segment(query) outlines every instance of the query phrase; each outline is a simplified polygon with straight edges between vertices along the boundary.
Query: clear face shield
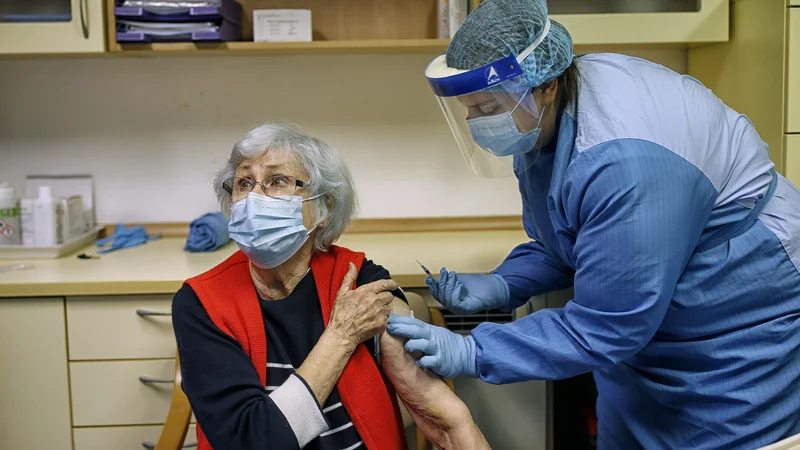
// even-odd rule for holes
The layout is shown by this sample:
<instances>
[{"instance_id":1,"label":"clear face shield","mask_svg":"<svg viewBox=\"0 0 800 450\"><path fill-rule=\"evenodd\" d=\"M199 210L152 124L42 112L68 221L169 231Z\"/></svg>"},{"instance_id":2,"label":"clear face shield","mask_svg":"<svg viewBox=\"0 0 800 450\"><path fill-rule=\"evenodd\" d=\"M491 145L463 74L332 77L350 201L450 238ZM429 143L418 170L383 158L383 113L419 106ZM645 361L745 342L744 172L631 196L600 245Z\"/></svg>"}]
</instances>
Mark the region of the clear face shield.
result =
<instances>
[{"instance_id":1,"label":"clear face shield","mask_svg":"<svg viewBox=\"0 0 800 450\"><path fill-rule=\"evenodd\" d=\"M541 146L541 122L544 111L539 108L520 64L541 42L547 36L550 26L549 19L541 36L518 56L512 55L473 70L461 70L447 67L445 54L438 57L426 68L426 76L437 98L458 145L471 171L479 177L492 178L513 176L515 156L518 164L532 165Z\"/></svg>"}]
</instances>

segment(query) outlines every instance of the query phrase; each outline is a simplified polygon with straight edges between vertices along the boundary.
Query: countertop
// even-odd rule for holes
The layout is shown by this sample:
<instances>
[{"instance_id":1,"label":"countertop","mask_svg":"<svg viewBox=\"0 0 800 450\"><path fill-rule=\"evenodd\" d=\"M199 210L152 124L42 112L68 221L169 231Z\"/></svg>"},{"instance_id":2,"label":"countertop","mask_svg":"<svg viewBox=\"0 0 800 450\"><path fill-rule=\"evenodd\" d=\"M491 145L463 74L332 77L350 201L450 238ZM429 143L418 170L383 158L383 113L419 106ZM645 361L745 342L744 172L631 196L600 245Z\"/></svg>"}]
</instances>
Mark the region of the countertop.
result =
<instances>
[{"instance_id":1,"label":"countertop","mask_svg":"<svg viewBox=\"0 0 800 450\"><path fill-rule=\"evenodd\" d=\"M183 251L184 238L166 238L140 246L100 255L100 259L77 259L79 253L96 254L94 245L58 259L0 260L0 267L23 262L32 263L35 267L0 274L0 297L25 297L134 294L172 294L179 288L184 280L212 268L237 250L234 242L212 253L191 253ZM415 261L419 260L435 273L443 266L459 272L485 273L494 269L515 246L528 240L523 230L503 231L418 232L408 233L356 233L343 236L336 244L365 253L368 258L388 269L396 281L404 288L424 287L425 276Z\"/></svg>"}]
</instances>

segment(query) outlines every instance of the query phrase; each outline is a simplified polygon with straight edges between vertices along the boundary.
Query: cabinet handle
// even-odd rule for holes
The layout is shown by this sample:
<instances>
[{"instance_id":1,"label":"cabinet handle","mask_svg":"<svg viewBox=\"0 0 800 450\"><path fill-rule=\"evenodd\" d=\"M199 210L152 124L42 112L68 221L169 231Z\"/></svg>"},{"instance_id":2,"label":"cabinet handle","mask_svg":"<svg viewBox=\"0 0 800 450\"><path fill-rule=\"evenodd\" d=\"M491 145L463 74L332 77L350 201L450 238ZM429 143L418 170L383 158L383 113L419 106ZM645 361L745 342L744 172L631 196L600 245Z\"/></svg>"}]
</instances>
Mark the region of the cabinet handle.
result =
<instances>
[{"instance_id":1,"label":"cabinet handle","mask_svg":"<svg viewBox=\"0 0 800 450\"><path fill-rule=\"evenodd\" d=\"M171 312L166 312L152 311L141 309L137 309L135 313L141 317L154 316L171 316Z\"/></svg>"},{"instance_id":2,"label":"cabinet handle","mask_svg":"<svg viewBox=\"0 0 800 450\"><path fill-rule=\"evenodd\" d=\"M86 4L87 0L78 0L79 4L80 15L83 38L88 39L89 37L88 18L85 10L89 8Z\"/></svg>"},{"instance_id":3,"label":"cabinet handle","mask_svg":"<svg viewBox=\"0 0 800 450\"><path fill-rule=\"evenodd\" d=\"M145 441L140 444L146 449L149 450L154 450L156 445L154 443L147 441ZM190 448L197 447L197 443L191 443L187 444L186 444L181 448Z\"/></svg>"},{"instance_id":4,"label":"cabinet handle","mask_svg":"<svg viewBox=\"0 0 800 450\"><path fill-rule=\"evenodd\" d=\"M146 376L139 376L139 380L141 383L148 384L174 384L174 379L164 379L154 378Z\"/></svg>"}]
</instances>

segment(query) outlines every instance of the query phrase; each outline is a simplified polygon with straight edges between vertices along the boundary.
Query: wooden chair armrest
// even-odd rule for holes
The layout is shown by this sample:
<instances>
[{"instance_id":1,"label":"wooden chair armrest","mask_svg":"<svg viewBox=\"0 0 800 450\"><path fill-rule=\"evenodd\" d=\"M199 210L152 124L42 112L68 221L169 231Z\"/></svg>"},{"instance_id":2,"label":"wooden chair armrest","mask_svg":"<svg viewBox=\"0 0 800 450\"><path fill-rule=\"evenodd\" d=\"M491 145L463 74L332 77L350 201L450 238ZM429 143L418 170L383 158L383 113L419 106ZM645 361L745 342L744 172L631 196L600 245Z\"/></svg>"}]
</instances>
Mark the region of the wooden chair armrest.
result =
<instances>
[{"instance_id":1,"label":"wooden chair armrest","mask_svg":"<svg viewBox=\"0 0 800 450\"><path fill-rule=\"evenodd\" d=\"M154 450L180 450L184 443L189 428L192 412L188 399L182 389L181 382L180 359L176 352L175 381L170 407L166 421Z\"/></svg>"}]
</instances>

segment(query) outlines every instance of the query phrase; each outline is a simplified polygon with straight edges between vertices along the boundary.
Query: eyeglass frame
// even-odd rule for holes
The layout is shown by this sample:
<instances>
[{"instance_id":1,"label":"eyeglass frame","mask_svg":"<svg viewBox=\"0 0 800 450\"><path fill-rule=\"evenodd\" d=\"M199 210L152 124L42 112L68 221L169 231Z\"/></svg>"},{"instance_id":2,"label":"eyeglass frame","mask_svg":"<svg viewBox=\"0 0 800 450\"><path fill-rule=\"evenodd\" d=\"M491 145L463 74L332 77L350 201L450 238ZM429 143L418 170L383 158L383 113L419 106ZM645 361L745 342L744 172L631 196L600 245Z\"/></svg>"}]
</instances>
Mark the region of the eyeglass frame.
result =
<instances>
[{"instance_id":1,"label":"eyeglass frame","mask_svg":"<svg viewBox=\"0 0 800 450\"><path fill-rule=\"evenodd\" d=\"M266 178L268 179L260 181L249 177L231 177L223 181L222 186L224 191L228 193L233 198L233 185L228 185L228 181L239 179L246 179L251 181L254 184L248 193L253 192L256 186L261 186L262 191L266 195L272 198L279 198L277 197L273 197L267 194L268 190L265 183L279 177L293 178L295 181L294 192L296 192L297 188L305 188L307 181L300 180L295 177L290 175L277 174Z\"/></svg>"}]
</instances>

